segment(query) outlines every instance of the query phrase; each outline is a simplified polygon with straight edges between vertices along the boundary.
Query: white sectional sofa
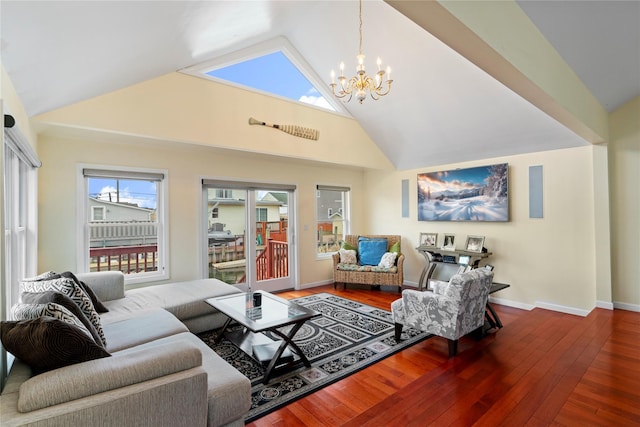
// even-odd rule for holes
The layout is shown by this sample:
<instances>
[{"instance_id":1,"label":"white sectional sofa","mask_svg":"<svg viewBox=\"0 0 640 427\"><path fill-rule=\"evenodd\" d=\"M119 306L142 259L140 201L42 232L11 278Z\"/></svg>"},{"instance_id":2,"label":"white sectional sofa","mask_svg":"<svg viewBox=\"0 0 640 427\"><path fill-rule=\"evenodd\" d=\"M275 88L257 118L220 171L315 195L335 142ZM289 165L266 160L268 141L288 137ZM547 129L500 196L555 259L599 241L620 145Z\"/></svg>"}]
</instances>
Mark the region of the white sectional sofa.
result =
<instances>
[{"instance_id":1,"label":"white sectional sofa","mask_svg":"<svg viewBox=\"0 0 640 427\"><path fill-rule=\"evenodd\" d=\"M236 288L215 279L207 279L147 287L124 292L124 275L116 271L78 275L79 279L88 284L110 312L99 315L107 342L106 349L112 356L63 367L33 376L29 367L16 359L0 398L0 425L8 426L243 426L245 413L250 409L250 381L192 333L221 327L225 317L203 301L207 298L241 292Z\"/></svg>"}]
</instances>

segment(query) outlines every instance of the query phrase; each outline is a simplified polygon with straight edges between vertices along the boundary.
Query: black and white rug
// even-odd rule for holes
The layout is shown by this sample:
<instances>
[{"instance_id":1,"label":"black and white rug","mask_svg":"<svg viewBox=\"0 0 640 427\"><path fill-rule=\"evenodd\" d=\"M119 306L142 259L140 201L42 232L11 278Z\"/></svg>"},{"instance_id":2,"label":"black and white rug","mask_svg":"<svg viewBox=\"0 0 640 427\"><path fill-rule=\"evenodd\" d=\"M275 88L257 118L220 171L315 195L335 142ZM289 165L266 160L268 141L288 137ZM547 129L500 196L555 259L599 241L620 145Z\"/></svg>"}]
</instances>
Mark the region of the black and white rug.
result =
<instances>
[{"instance_id":1,"label":"black and white rug","mask_svg":"<svg viewBox=\"0 0 640 427\"><path fill-rule=\"evenodd\" d=\"M267 386L261 383L265 370L263 366L226 339L222 339L219 344L214 344L215 331L204 332L198 336L229 363L252 381L252 405L245 421L249 422L304 396L343 378L431 336L405 327L403 331L403 340L398 344L394 338L394 328L391 312L326 293L321 293L291 300L297 303L322 313L322 316L307 321L293 339L311 362L311 368L302 367L272 379Z\"/></svg>"}]
</instances>

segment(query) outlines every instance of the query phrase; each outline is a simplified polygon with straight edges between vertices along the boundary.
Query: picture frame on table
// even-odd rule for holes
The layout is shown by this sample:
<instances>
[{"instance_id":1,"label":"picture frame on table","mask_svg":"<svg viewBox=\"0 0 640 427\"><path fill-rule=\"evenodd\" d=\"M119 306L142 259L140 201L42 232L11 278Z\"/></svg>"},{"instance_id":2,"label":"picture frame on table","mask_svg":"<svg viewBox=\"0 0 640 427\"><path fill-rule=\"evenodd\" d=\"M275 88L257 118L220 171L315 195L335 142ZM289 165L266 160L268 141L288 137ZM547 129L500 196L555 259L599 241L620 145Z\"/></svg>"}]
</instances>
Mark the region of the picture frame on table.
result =
<instances>
[{"instance_id":1,"label":"picture frame on table","mask_svg":"<svg viewBox=\"0 0 640 427\"><path fill-rule=\"evenodd\" d=\"M472 252L481 253L483 248L485 236L478 236L468 235L467 238L465 246L465 250L469 252Z\"/></svg>"},{"instance_id":2,"label":"picture frame on table","mask_svg":"<svg viewBox=\"0 0 640 427\"><path fill-rule=\"evenodd\" d=\"M445 233L444 236L443 244L442 249L445 250L455 250L455 234L451 234Z\"/></svg>"},{"instance_id":3,"label":"picture frame on table","mask_svg":"<svg viewBox=\"0 0 640 427\"><path fill-rule=\"evenodd\" d=\"M437 246L437 240L438 234L436 233L420 233L419 242L419 246L425 247L436 248Z\"/></svg>"}]
</instances>

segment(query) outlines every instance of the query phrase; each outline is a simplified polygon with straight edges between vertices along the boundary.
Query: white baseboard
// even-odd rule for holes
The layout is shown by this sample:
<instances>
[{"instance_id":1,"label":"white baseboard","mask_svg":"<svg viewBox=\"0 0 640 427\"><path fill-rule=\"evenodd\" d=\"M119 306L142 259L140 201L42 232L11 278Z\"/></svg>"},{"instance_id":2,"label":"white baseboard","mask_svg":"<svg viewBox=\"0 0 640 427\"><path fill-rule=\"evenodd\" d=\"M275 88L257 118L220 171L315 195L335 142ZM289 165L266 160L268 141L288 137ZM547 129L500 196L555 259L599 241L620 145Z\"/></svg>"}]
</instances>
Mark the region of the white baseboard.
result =
<instances>
[{"instance_id":1,"label":"white baseboard","mask_svg":"<svg viewBox=\"0 0 640 427\"><path fill-rule=\"evenodd\" d=\"M492 303L520 309L529 311L536 307L534 306L529 304L525 304L520 302L494 297L489 297L489 301Z\"/></svg>"},{"instance_id":2,"label":"white baseboard","mask_svg":"<svg viewBox=\"0 0 640 427\"><path fill-rule=\"evenodd\" d=\"M556 304L538 301L535 305L527 304L502 298L490 297L489 301L493 303L529 311L537 307L545 309L584 317L588 315L591 311L572 307L564 306ZM596 301L596 307L610 310L615 309L619 309L637 312L640 312L640 305L617 302ZM324 281L300 284L298 289L307 289L332 284L333 280L329 279ZM405 280L403 287L413 287L417 288L419 284Z\"/></svg>"},{"instance_id":3,"label":"white baseboard","mask_svg":"<svg viewBox=\"0 0 640 427\"><path fill-rule=\"evenodd\" d=\"M305 284L300 284L298 288L296 289L307 289L326 285L335 283L332 279L318 282L307 283Z\"/></svg>"},{"instance_id":4,"label":"white baseboard","mask_svg":"<svg viewBox=\"0 0 640 427\"><path fill-rule=\"evenodd\" d=\"M596 307L605 309L612 310L614 309L614 305L612 302L604 301L596 301Z\"/></svg>"},{"instance_id":5,"label":"white baseboard","mask_svg":"<svg viewBox=\"0 0 640 427\"><path fill-rule=\"evenodd\" d=\"M613 306L615 309L619 309L637 312L640 312L640 305L620 302L615 302L614 301Z\"/></svg>"},{"instance_id":6,"label":"white baseboard","mask_svg":"<svg viewBox=\"0 0 640 427\"><path fill-rule=\"evenodd\" d=\"M536 301L536 307L564 313L586 317L592 310L586 310L573 307L565 306L560 305L551 303Z\"/></svg>"}]
</instances>

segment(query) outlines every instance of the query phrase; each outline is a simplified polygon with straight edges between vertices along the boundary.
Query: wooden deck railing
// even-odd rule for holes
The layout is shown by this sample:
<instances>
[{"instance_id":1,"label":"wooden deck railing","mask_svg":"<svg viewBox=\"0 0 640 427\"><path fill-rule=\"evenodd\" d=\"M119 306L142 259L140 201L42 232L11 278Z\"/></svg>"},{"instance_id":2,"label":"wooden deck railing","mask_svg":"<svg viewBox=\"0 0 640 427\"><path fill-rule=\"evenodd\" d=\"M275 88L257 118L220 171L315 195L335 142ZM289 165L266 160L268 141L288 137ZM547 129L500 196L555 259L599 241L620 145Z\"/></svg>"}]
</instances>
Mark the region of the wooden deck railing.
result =
<instances>
[{"instance_id":1,"label":"wooden deck railing","mask_svg":"<svg viewBox=\"0 0 640 427\"><path fill-rule=\"evenodd\" d=\"M262 280L285 277L288 276L288 243L274 240L269 240L264 251L256 258L256 268L257 280Z\"/></svg>"},{"instance_id":2,"label":"wooden deck railing","mask_svg":"<svg viewBox=\"0 0 640 427\"><path fill-rule=\"evenodd\" d=\"M125 246L102 248L90 248L90 271L107 271L116 270L121 271L125 274L157 270L157 245L144 245L142 246Z\"/></svg>"}]
</instances>

